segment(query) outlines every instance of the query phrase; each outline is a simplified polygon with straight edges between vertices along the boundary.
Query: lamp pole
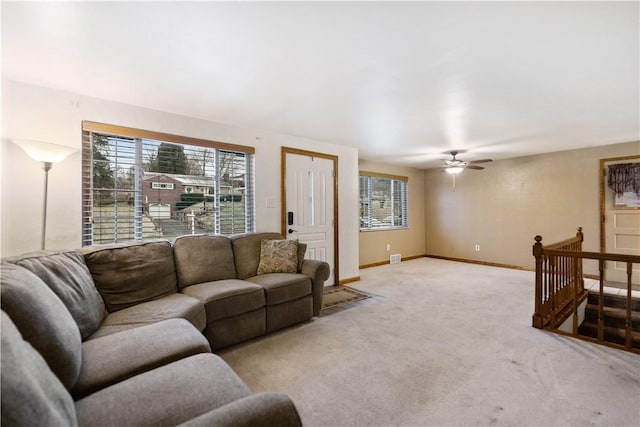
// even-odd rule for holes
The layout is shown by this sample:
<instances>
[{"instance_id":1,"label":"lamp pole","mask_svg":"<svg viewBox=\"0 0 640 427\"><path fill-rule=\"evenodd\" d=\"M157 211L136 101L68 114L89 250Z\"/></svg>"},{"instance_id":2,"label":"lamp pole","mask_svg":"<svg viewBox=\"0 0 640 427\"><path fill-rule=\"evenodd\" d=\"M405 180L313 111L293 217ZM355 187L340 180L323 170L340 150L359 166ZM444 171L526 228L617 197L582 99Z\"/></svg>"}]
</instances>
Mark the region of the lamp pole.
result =
<instances>
[{"instance_id":1,"label":"lamp pole","mask_svg":"<svg viewBox=\"0 0 640 427\"><path fill-rule=\"evenodd\" d=\"M48 173L51 168L53 163L61 162L71 154L79 150L75 148L61 145L53 143L49 143L40 141L14 139L13 142L22 148L28 156L34 160L42 163L45 174L44 185L44 199L40 250L45 250L47 211L48 185Z\"/></svg>"},{"instance_id":2,"label":"lamp pole","mask_svg":"<svg viewBox=\"0 0 640 427\"><path fill-rule=\"evenodd\" d=\"M44 183L44 192L43 215L42 223L41 244L41 250L45 249L46 224L47 218L47 208L48 186L48 175L49 171L52 167L52 163L44 161L43 164L43 168L45 172Z\"/></svg>"}]
</instances>

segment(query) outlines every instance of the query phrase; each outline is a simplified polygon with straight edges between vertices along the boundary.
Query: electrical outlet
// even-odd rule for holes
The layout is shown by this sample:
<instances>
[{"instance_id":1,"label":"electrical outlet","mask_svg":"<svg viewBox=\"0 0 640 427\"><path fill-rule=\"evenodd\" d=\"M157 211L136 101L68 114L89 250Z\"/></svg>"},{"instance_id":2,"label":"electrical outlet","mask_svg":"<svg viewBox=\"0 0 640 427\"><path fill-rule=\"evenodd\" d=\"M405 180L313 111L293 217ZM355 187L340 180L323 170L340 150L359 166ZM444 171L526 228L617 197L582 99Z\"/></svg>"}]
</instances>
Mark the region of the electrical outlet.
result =
<instances>
[{"instance_id":1,"label":"electrical outlet","mask_svg":"<svg viewBox=\"0 0 640 427\"><path fill-rule=\"evenodd\" d=\"M391 248L390 244L387 244L386 246L386 250L389 251L391 250Z\"/></svg>"},{"instance_id":2,"label":"electrical outlet","mask_svg":"<svg viewBox=\"0 0 640 427\"><path fill-rule=\"evenodd\" d=\"M480 246L481 245L477 244L475 246L475 251L480 251Z\"/></svg>"}]
</instances>

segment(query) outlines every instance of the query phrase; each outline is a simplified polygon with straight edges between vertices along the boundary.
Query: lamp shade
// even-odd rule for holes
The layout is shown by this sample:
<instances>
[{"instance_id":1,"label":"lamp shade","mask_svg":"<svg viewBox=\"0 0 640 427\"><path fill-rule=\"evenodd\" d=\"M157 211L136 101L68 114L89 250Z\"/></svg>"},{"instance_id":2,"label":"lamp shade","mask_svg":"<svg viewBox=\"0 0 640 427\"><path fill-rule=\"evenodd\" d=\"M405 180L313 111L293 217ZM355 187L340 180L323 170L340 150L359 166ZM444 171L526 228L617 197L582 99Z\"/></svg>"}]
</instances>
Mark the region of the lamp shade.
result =
<instances>
[{"instance_id":1,"label":"lamp shade","mask_svg":"<svg viewBox=\"0 0 640 427\"><path fill-rule=\"evenodd\" d=\"M445 168L445 171L450 174L458 174L463 171L464 168L459 166L452 166L454 167L449 167Z\"/></svg>"},{"instance_id":2,"label":"lamp shade","mask_svg":"<svg viewBox=\"0 0 640 427\"><path fill-rule=\"evenodd\" d=\"M57 163L62 161L70 155L79 150L72 147L52 143L29 140L12 140L20 147L33 159L40 162L51 163Z\"/></svg>"}]
</instances>

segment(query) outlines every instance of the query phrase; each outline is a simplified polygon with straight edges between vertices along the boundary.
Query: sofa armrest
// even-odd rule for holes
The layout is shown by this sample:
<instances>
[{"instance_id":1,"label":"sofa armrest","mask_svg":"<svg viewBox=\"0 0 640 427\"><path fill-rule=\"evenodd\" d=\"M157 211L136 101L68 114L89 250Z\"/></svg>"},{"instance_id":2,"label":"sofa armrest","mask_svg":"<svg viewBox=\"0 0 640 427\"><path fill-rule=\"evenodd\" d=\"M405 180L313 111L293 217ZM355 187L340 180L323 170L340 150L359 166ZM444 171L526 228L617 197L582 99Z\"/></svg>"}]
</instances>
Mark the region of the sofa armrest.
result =
<instances>
[{"instance_id":1,"label":"sofa armrest","mask_svg":"<svg viewBox=\"0 0 640 427\"><path fill-rule=\"evenodd\" d=\"M328 263L321 261L305 259L302 264L301 273L311 278L312 282L313 308L313 316L319 316L322 307L322 303L324 288L324 282L329 278L330 272L330 267Z\"/></svg>"},{"instance_id":2,"label":"sofa armrest","mask_svg":"<svg viewBox=\"0 0 640 427\"><path fill-rule=\"evenodd\" d=\"M265 392L250 395L220 407L190 420L180 425L182 427L265 427L269 426L278 427L301 427L302 423L296 408L291 400L286 394L273 392Z\"/></svg>"}]
</instances>

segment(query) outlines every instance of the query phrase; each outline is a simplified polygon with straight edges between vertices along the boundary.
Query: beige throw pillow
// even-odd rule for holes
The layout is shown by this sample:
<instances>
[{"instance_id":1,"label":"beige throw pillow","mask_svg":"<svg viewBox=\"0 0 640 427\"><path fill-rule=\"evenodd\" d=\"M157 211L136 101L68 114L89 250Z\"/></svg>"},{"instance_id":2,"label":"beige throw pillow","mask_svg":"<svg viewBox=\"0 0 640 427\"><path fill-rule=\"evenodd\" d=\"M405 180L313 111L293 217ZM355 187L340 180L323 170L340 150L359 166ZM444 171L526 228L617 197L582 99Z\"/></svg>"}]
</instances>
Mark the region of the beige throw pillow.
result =
<instances>
[{"instance_id":1,"label":"beige throw pillow","mask_svg":"<svg viewBox=\"0 0 640 427\"><path fill-rule=\"evenodd\" d=\"M297 240L262 240L261 245L260 260L257 272L257 275L271 273L297 273L297 264L298 258L297 254L298 248L298 244Z\"/></svg>"}]
</instances>

